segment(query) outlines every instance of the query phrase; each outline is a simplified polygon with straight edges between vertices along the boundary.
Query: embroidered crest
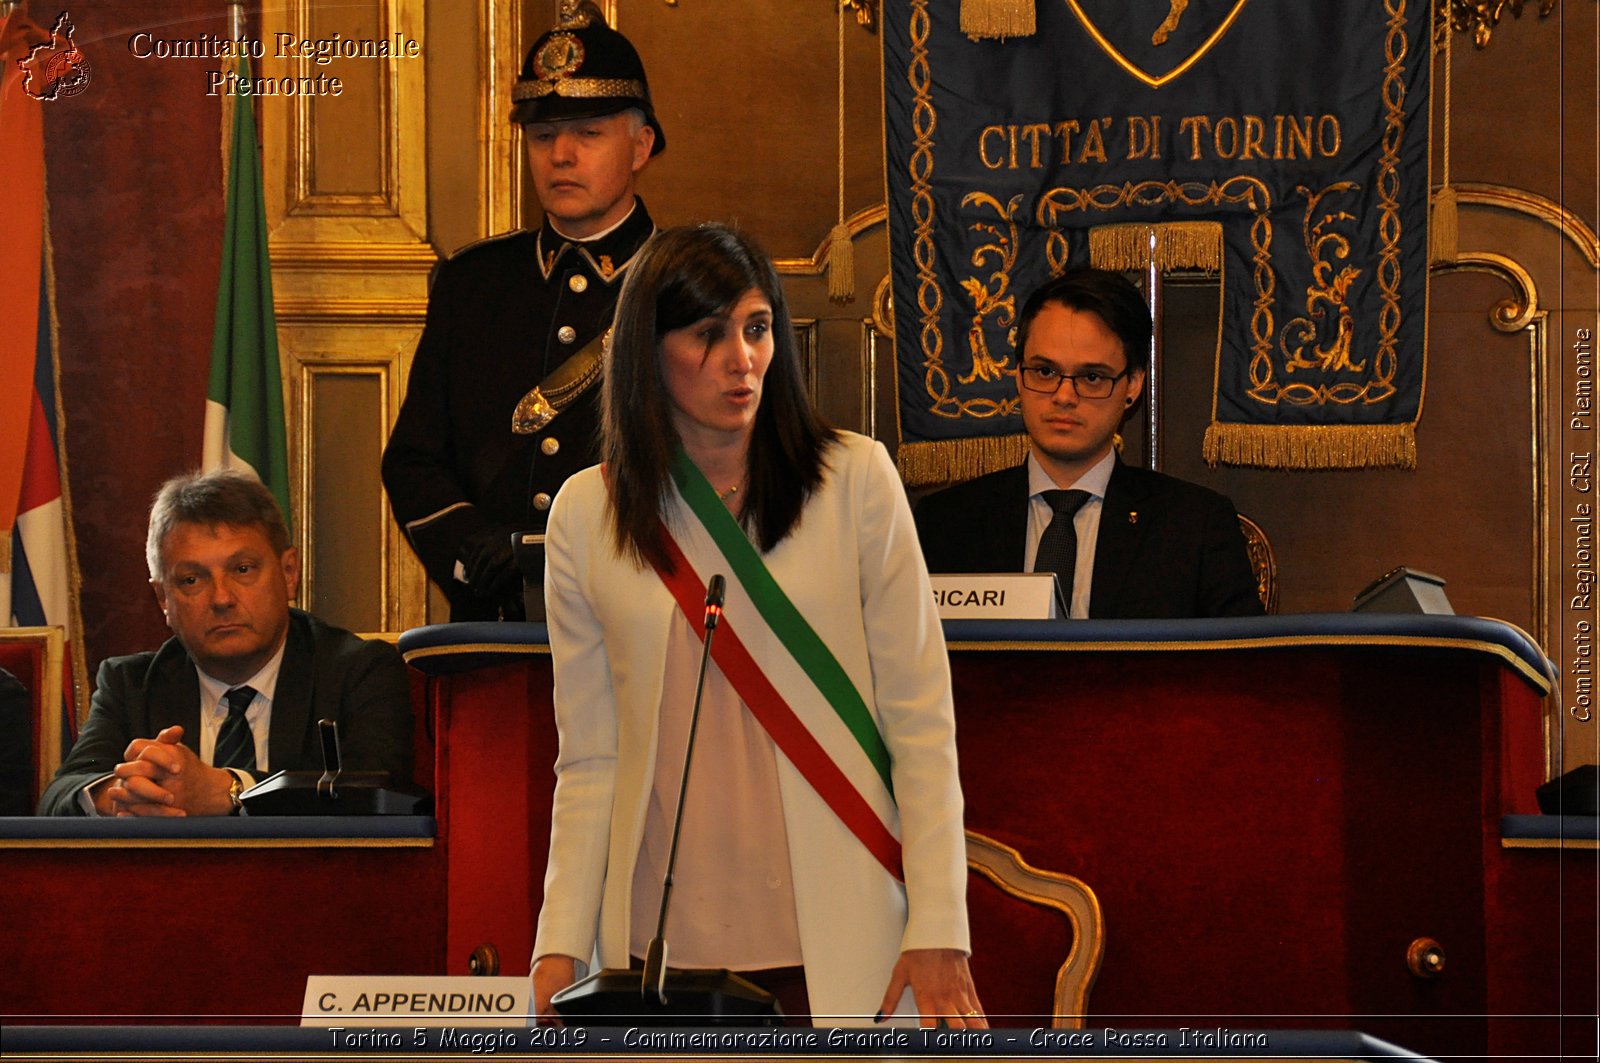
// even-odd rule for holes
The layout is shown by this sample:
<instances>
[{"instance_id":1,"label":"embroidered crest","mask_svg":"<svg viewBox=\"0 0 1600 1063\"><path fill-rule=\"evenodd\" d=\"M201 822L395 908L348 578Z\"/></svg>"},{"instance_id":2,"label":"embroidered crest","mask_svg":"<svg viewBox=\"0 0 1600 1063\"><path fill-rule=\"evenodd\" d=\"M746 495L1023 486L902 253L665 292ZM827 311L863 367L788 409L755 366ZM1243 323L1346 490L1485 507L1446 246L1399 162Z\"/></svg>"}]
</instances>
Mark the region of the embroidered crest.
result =
<instances>
[{"instance_id":1,"label":"embroidered crest","mask_svg":"<svg viewBox=\"0 0 1600 1063\"><path fill-rule=\"evenodd\" d=\"M1202 0L1189 10L1191 0L1170 0L1166 17L1145 40L1113 40L1093 16L1094 9L1105 6L1096 0L1067 0L1068 6L1101 49L1129 74L1151 88L1159 88L1186 73L1225 35L1245 7L1248 0ZM1124 4L1119 1L1106 12L1123 15ZM1149 5L1155 14L1159 5Z\"/></svg>"},{"instance_id":2,"label":"embroidered crest","mask_svg":"<svg viewBox=\"0 0 1600 1063\"><path fill-rule=\"evenodd\" d=\"M569 33L559 32L552 35L540 48L535 58L535 66L541 79L556 79L569 75L580 68L585 56L583 45L576 36Z\"/></svg>"}]
</instances>

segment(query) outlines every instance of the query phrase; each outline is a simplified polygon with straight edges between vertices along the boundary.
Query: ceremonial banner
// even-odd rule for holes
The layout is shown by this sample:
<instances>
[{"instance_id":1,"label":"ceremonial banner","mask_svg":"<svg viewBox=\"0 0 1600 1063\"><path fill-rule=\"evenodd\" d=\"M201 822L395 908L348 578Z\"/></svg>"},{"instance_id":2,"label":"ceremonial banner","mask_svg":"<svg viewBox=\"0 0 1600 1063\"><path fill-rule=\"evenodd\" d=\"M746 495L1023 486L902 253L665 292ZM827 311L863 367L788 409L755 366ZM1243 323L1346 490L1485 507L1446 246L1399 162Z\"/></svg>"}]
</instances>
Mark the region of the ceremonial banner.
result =
<instances>
[{"instance_id":1,"label":"ceremonial banner","mask_svg":"<svg viewBox=\"0 0 1600 1063\"><path fill-rule=\"evenodd\" d=\"M20 10L0 22L0 160L11 178L0 212L0 626L58 626L63 632L66 651L63 663L63 743L69 742L76 729L78 692L87 689L80 634L79 581L67 483L55 337L54 291L45 178L42 100L49 99L33 69L55 54L47 47L54 39L28 22Z\"/></svg>"},{"instance_id":2,"label":"ceremonial banner","mask_svg":"<svg viewBox=\"0 0 1600 1063\"><path fill-rule=\"evenodd\" d=\"M958 4L921 0L884 0L886 135L902 472L912 484L957 479L1015 462L1023 455L1010 334L1026 294L1069 266L1196 268L1221 272L1223 308L1205 453L1208 461L1287 468L1413 466L1426 367L1429 5L1421 0L1266 2L1262 0L1037 0L1037 34L1003 41L971 41L958 30Z\"/></svg>"},{"instance_id":3,"label":"ceremonial banner","mask_svg":"<svg viewBox=\"0 0 1600 1063\"><path fill-rule=\"evenodd\" d=\"M292 527L285 420L269 259L261 163L250 97L246 94L235 100L231 135L225 225L204 430L203 469L242 468L256 475L272 493ZM240 57L238 77L249 78L248 60Z\"/></svg>"}]
</instances>

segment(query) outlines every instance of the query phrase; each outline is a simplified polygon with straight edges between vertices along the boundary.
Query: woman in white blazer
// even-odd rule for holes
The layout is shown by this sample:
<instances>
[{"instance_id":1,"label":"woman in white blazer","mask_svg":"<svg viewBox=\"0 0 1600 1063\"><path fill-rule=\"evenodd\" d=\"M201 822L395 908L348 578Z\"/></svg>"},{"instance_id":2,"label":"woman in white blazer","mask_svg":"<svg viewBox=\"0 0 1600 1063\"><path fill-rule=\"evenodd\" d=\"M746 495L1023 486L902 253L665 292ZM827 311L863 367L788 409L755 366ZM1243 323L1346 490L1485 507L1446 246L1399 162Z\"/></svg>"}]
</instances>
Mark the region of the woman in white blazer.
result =
<instances>
[{"instance_id":1,"label":"woman in white blazer","mask_svg":"<svg viewBox=\"0 0 1600 1063\"><path fill-rule=\"evenodd\" d=\"M653 934L698 665L704 588L714 574L727 574L729 589L707 679L665 937L672 967L728 967L777 993L786 1010L831 1025L891 1021L986 1026L968 968L964 845L948 662L927 576L900 480L881 444L825 426L805 395L783 291L769 258L740 233L710 225L662 232L640 253L623 293L603 378L604 464L570 478L554 502L548 530L546 591L560 743L550 853L532 966L535 1010L551 1020L550 997L593 961L606 968L638 966Z\"/></svg>"}]
</instances>

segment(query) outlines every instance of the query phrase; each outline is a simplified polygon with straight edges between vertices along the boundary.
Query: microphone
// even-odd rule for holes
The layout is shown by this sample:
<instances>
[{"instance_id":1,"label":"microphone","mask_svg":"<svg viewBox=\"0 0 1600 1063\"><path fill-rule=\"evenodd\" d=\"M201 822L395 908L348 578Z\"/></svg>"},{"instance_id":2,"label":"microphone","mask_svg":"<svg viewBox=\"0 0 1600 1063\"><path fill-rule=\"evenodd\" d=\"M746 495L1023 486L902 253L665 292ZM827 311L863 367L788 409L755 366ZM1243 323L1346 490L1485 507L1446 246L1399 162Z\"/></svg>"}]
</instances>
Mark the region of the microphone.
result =
<instances>
[{"instance_id":1,"label":"microphone","mask_svg":"<svg viewBox=\"0 0 1600 1063\"><path fill-rule=\"evenodd\" d=\"M335 720L324 718L317 721L324 768L320 773L313 769L280 771L244 791L239 797L245 811L252 815L423 815L431 812L432 798L424 791L408 782L396 782L387 771L343 771L338 727Z\"/></svg>"},{"instance_id":2,"label":"microphone","mask_svg":"<svg viewBox=\"0 0 1600 1063\"><path fill-rule=\"evenodd\" d=\"M669 971L666 964L668 951L665 933L686 796L713 636L722 614L726 583L725 576L716 573L708 583L704 624L705 632L684 757L684 764L673 824L655 935L648 945L643 971L635 982L631 971L603 970L552 995L552 1005L568 1022L584 1016L595 1022L626 1020L629 1025L728 1024L756 1026L782 1023L774 996L728 970Z\"/></svg>"},{"instance_id":3,"label":"microphone","mask_svg":"<svg viewBox=\"0 0 1600 1063\"><path fill-rule=\"evenodd\" d=\"M711 632L720 620L725 594L726 581L722 574L715 574L710 580L705 601L706 609L704 624L707 631L706 644L709 648ZM702 660L702 668L701 679L703 683L703 668L704 660Z\"/></svg>"}]
</instances>

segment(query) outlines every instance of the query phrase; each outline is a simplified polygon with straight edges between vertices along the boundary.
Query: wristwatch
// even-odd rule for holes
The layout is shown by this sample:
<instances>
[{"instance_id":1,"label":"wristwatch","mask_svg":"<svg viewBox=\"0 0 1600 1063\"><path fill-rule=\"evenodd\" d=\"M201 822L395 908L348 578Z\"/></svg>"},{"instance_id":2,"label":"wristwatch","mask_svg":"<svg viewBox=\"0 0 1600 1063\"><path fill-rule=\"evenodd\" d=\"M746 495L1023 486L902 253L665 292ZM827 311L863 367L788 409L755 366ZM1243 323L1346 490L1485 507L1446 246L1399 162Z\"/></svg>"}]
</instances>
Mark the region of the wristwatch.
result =
<instances>
[{"instance_id":1,"label":"wristwatch","mask_svg":"<svg viewBox=\"0 0 1600 1063\"><path fill-rule=\"evenodd\" d=\"M231 806L229 815L239 815L243 808L241 797L244 787L243 780L237 773L229 770L232 780L228 794Z\"/></svg>"}]
</instances>

